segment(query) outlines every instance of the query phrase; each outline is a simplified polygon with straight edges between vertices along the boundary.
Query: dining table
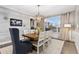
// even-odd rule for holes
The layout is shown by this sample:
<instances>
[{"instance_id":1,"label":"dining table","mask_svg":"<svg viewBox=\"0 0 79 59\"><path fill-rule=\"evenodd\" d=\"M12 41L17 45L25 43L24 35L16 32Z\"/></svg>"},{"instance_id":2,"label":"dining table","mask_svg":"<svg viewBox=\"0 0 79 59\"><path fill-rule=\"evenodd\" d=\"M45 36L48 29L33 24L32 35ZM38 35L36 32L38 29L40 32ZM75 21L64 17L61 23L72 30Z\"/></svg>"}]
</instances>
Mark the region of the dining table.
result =
<instances>
[{"instance_id":1,"label":"dining table","mask_svg":"<svg viewBox=\"0 0 79 59\"><path fill-rule=\"evenodd\" d=\"M29 38L31 41L38 41L38 38L40 36L36 33L26 33L28 34L24 34L21 36Z\"/></svg>"}]
</instances>

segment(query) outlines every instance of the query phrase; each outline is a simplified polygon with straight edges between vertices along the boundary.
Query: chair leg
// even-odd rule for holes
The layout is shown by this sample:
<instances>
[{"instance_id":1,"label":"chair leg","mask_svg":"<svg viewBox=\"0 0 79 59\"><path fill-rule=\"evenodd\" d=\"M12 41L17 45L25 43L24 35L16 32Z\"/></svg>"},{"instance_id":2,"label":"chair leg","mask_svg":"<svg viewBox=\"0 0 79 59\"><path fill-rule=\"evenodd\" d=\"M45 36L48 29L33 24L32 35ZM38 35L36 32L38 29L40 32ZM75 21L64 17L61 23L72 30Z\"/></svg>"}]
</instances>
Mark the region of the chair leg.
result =
<instances>
[{"instance_id":1,"label":"chair leg","mask_svg":"<svg viewBox=\"0 0 79 59\"><path fill-rule=\"evenodd\" d=\"M43 53L45 49L45 44L43 44Z\"/></svg>"},{"instance_id":2,"label":"chair leg","mask_svg":"<svg viewBox=\"0 0 79 59\"><path fill-rule=\"evenodd\" d=\"M37 54L39 54L39 47L37 47Z\"/></svg>"}]
</instances>

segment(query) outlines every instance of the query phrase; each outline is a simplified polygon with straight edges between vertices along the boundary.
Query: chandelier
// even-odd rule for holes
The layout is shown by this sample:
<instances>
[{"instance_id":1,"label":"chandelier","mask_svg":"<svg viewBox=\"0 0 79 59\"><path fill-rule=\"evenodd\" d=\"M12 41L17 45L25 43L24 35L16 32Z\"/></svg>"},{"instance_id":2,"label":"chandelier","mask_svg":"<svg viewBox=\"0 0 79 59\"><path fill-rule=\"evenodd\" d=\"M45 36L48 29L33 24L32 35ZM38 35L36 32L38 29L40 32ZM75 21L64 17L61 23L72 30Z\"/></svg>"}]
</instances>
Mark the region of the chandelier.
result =
<instances>
[{"instance_id":1,"label":"chandelier","mask_svg":"<svg viewBox=\"0 0 79 59\"><path fill-rule=\"evenodd\" d=\"M37 5L37 12L36 19L39 23L40 22L42 17L41 17L39 9L40 7L40 5Z\"/></svg>"}]
</instances>

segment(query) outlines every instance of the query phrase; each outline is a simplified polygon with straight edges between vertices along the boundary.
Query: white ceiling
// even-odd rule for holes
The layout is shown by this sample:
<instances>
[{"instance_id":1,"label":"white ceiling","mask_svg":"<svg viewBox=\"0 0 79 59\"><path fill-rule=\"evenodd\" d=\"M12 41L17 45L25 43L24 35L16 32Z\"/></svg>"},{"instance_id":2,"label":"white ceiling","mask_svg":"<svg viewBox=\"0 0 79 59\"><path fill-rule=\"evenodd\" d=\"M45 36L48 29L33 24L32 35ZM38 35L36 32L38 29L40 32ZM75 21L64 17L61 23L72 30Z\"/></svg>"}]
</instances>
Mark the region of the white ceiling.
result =
<instances>
[{"instance_id":1,"label":"white ceiling","mask_svg":"<svg viewBox=\"0 0 79 59\"><path fill-rule=\"evenodd\" d=\"M73 11L75 10L75 6L73 5L40 5L39 9L40 13L40 15L45 16L43 17L47 17L60 14L68 12ZM37 5L6 5L2 6L13 10L18 11L27 15L34 16L36 16L38 11L38 9Z\"/></svg>"}]
</instances>

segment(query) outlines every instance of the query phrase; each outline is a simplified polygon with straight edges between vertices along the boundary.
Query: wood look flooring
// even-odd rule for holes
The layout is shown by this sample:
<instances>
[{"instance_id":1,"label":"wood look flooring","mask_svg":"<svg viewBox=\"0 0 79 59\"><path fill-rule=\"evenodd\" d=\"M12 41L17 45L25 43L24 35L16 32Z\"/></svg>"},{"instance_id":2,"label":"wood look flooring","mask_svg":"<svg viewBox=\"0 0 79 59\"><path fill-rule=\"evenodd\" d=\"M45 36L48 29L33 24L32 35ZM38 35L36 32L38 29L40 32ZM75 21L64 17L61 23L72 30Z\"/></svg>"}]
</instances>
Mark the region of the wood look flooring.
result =
<instances>
[{"instance_id":1,"label":"wood look flooring","mask_svg":"<svg viewBox=\"0 0 79 59\"><path fill-rule=\"evenodd\" d=\"M77 50L74 42L71 42L65 41L62 49L61 54L77 54Z\"/></svg>"}]
</instances>

